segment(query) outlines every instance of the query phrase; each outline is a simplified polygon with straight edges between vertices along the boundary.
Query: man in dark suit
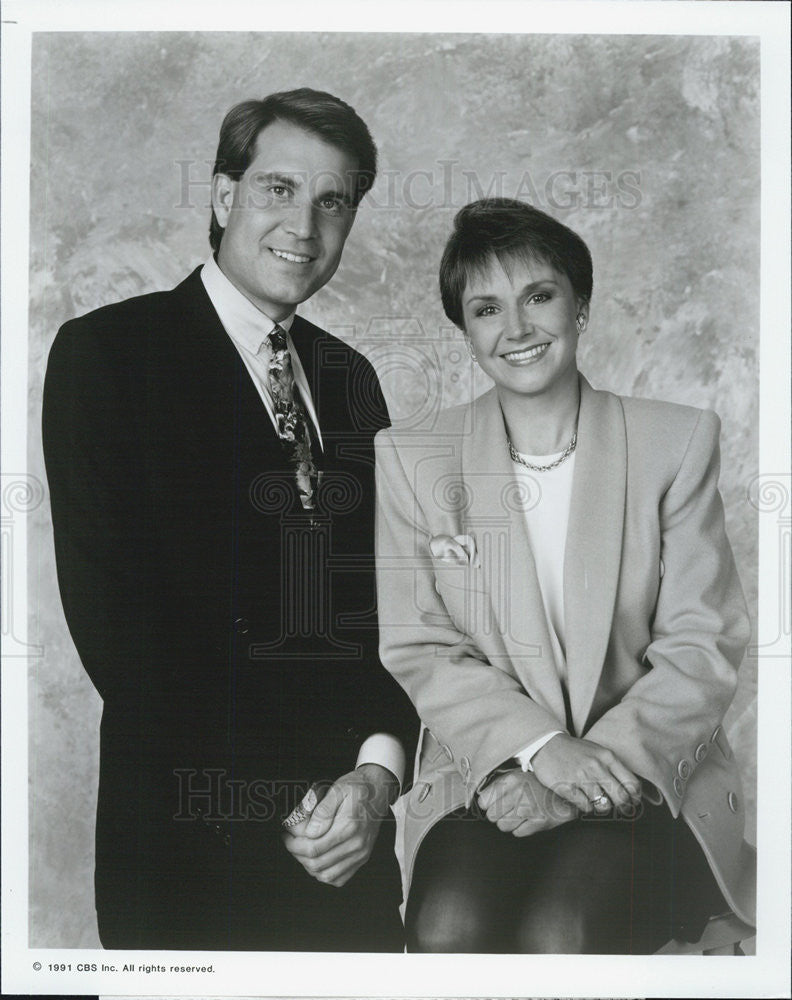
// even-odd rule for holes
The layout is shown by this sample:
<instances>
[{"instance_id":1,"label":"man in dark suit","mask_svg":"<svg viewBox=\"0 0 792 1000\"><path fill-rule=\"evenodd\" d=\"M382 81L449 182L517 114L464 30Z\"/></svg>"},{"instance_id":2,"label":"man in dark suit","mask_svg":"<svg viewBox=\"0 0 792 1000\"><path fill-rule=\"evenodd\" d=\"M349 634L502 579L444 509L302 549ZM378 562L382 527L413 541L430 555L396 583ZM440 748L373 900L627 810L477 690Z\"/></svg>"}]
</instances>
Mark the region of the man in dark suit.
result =
<instances>
[{"instance_id":1,"label":"man in dark suit","mask_svg":"<svg viewBox=\"0 0 792 1000\"><path fill-rule=\"evenodd\" d=\"M389 806L396 796L418 725L410 705L378 661L373 569L373 435L390 422L375 372L360 354L294 312L335 273L361 198L375 178L376 151L365 124L349 106L328 94L300 89L236 105L223 122L212 184L211 258L174 289L112 304L62 326L52 346L45 383L43 430L60 587L66 618L83 664L103 700L95 882L100 938L105 947L303 950L401 950L400 885ZM318 781L320 805L283 831L280 822Z\"/></svg>"}]
</instances>

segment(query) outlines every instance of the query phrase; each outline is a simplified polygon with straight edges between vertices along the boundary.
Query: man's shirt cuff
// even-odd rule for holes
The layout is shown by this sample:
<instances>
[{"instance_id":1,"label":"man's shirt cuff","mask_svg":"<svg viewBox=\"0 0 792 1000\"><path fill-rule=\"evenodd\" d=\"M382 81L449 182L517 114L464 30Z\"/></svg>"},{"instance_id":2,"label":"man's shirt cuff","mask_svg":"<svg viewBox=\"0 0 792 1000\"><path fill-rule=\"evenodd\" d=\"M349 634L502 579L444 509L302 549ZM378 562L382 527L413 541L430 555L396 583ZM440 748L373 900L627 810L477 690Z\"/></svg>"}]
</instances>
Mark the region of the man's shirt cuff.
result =
<instances>
[{"instance_id":1,"label":"man's shirt cuff","mask_svg":"<svg viewBox=\"0 0 792 1000\"><path fill-rule=\"evenodd\" d=\"M400 741L389 733L375 733L368 737L363 743L359 751L355 767L370 763L376 764L385 768L397 778L400 791L402 786L404 777L406 760L404 750Z\"/></svg>"},{"instance_id":2,"label":"man's shirt cuff","mask_svg":"<svg viewBox=\"0 0 792 1000\"><path fill-rule=\"evenodd\" d=\"M544 735L516 754L515 757L524 772L533 772L533 767L531 763L532 757L553 737L564 731L556 730Z\"/></svg>"}]
</instances>

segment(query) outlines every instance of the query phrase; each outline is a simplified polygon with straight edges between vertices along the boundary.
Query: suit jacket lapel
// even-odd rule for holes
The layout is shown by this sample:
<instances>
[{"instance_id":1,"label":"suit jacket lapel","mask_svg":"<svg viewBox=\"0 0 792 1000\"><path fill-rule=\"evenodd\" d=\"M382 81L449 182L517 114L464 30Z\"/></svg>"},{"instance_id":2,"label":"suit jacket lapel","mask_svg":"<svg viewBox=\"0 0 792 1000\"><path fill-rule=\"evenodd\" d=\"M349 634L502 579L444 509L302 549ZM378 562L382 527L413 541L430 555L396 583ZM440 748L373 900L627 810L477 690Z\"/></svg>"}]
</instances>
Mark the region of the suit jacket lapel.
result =
<instances>
[{"instance_id":1,"label":"suit jacket lapel","mask_svg":"<svg viewBox=\"0 0 792 1000\"><path fill-rule=\"evenodd\" d=\"M316 380L319 373L316 371L315 342L314 328L306 322L298 315L296 315L291 326L291 333L292 341L299 355L299 359L306 377L317 412L317 416L321 424L321 415L318 408L320 394L317 390Z\"/></svg>"},{"instance_id":2,"label":"suit jacket lapel","mask_svg":"<svg viewBox=\"0 0 792 1000\"><path fill-rule=\"evenodd\" d=\"M504 421L495 389L476 400L472 410L472 426L463 438L461 452L461 478L467 492L468 507L464 519L465 531L475 537L481 562L480 579L489 595L495 619L510 661L530 696L555 714L562 723L565 717L564 699L547 627L543 605L523 512L525 498L520 496L509 453Z\"/></svg>"},{"instance_id":3,"label":"suit jacket lapel","mask_svg":"<svg viewBox=\"0 0 792 1000\"><path fill-rule=\"evenodd\" d=\"M626 436L623 411L619 398L610 393L596 391L580 376L581 396L574 478L565 553L564 582L565 629L569 695L575 734L582 736L600 677L608 645L620 568L626 487Z\"/></svg>"},{"instance_id":4,"label":"suit jacket lapel","mask_svg":"<svg viewBox=\"0 0 792 1000\"><path fill-rule=\"evenodd\" d=\"M170 339L170 352L174 360L174 392L182 398L181 404L174 404L174 412L195 412L194 431L184 439L192 438L192 448L209 456L232 448L239 461L244 453L260 462L277 462L281 451L278 437L254 384L235 345L226 332L201 281L199 267L172 291L174 326L167 335Z\"/></svg>"}]
</instances>

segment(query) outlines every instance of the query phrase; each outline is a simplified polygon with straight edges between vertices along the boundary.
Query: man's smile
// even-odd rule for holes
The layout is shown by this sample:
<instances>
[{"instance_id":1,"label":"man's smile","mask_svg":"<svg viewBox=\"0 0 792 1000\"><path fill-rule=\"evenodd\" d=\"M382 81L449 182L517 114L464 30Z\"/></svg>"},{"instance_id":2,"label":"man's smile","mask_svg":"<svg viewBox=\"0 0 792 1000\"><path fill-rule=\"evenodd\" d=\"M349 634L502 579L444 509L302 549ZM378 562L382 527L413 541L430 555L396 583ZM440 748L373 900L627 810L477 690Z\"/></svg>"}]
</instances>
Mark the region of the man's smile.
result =
<instances>
[{"instance_id":1,"label":"man's smile","mask_svg":"<svg viewBox=\"0 0 792 1000\"><path fill-rule=\"evenodd\" d=\"M308 263L315 259L315 258L305 255L297 254L284 250L272 248L268 248L276 257L295 263L301 264Z\"/></svg>"}]
</instances>

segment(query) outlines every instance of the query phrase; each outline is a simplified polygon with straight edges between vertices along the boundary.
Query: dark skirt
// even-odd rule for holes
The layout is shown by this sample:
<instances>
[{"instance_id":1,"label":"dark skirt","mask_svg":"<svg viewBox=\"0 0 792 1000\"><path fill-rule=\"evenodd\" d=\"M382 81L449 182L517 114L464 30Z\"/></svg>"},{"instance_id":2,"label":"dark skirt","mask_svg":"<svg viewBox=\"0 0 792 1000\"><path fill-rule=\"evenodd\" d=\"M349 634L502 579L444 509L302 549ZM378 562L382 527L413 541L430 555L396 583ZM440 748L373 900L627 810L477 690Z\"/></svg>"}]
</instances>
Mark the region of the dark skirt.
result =
<instances>
[{"instance_id":1,"label":"dark skirt","mask_svg":"<svg viewBox=\"0 0 792 1000\"><path fill-rule=\"evenodd\" d=\"M670 940L698 941L709 917L729 910L700 846L682 817L675 820L666 806L644 802L634 818L586 816L522 839L501 831L477 810L458 810L432 827L419 849L406 911L407 951L506 953L570 953L651 954Z\"/></svg>"}]
</instances>

